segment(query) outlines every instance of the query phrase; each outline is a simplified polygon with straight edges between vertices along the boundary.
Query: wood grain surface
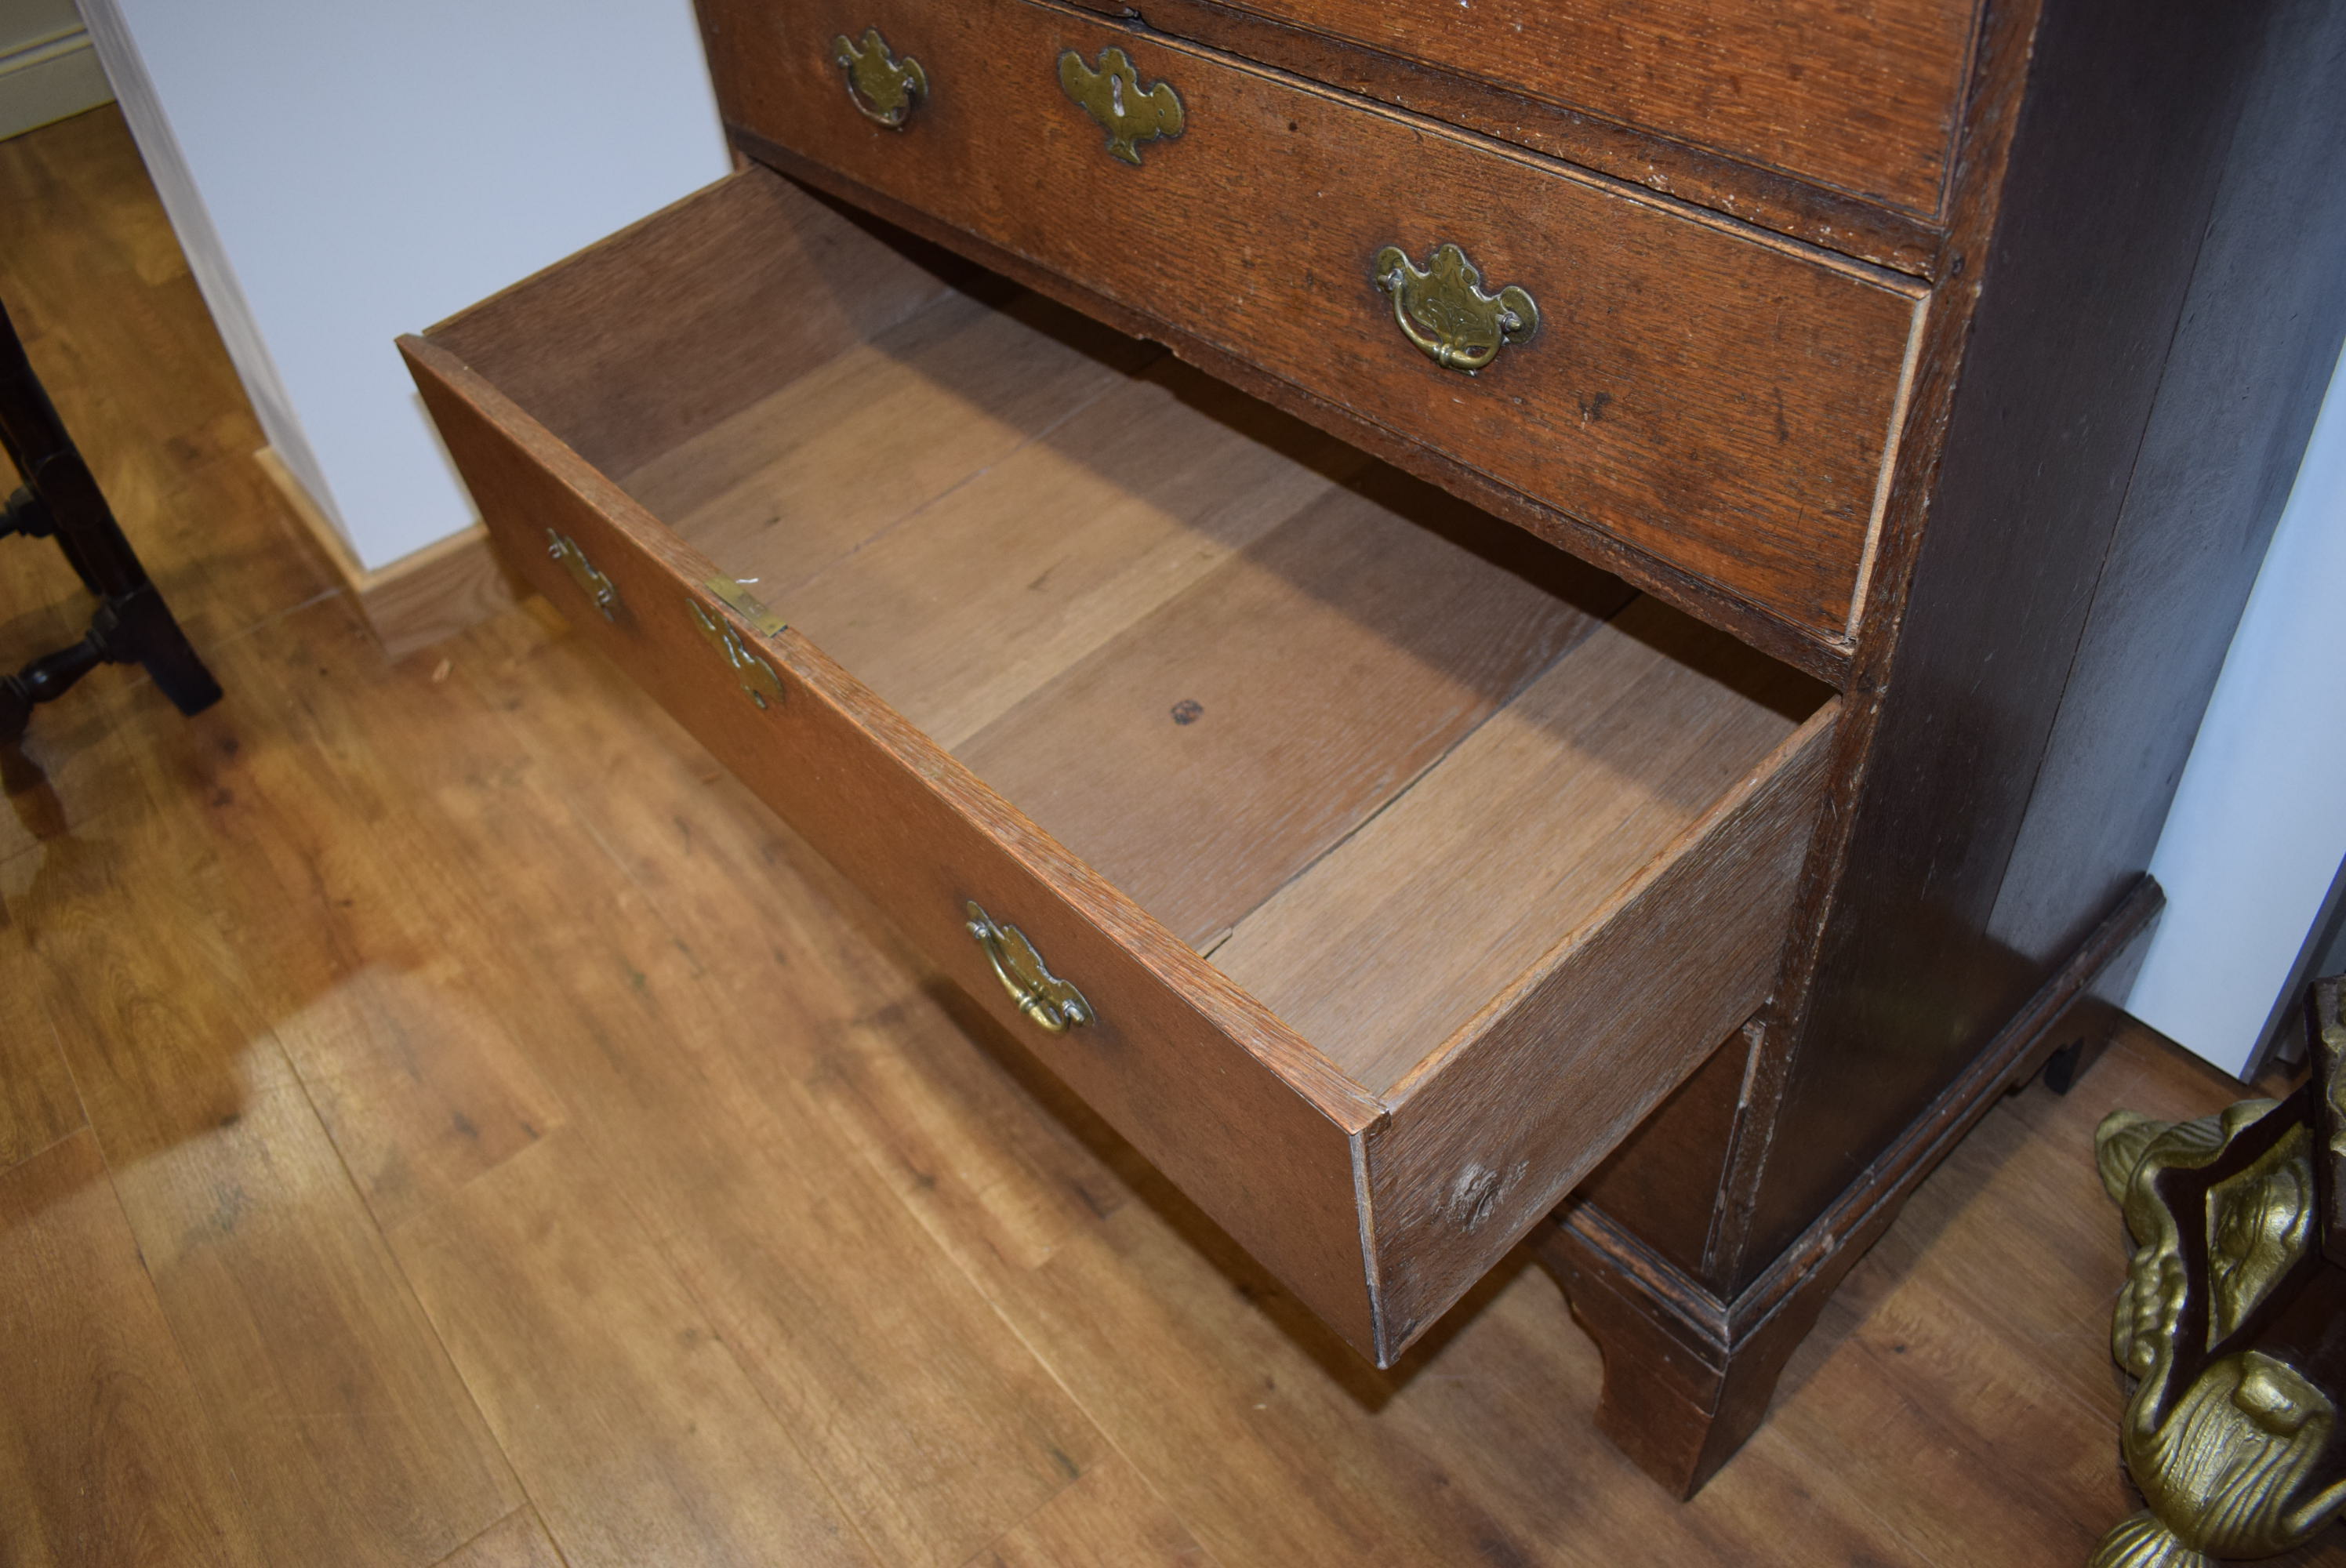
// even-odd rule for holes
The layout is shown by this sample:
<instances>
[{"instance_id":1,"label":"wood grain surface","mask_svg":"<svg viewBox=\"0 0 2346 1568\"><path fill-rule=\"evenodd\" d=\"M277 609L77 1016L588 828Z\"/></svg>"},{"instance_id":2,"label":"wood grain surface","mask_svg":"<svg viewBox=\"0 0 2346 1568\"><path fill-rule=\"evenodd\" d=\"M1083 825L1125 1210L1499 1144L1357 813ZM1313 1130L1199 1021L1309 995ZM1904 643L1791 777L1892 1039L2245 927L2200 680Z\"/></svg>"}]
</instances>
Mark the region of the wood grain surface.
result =
<instances>
[{"instance_id":1,"label":"wood grain surface","mask_svg":"<svg viewBox=\"0 0 2346 1568\"><path fill-rule=\"evenodd\" d=\"M1425 487L1384 470L1316 501L1033 694L959 749L968 765L1185 940L1205 952L1423 778L1630 596L1620 585ZM1350 1027L1320 1028L1267 1003L1375 1094L1382 1091Z\"/></svg>"},{"instance_id":2,"label":"wood grain surface","mask_svg":"<svg viewBox=\"0 0 2346 1568\"><path fill-rule=\"evenodd\" d=\"M793 621L927 734L956 752L1005 714L1368 465L1363 456L1168 357L1141 376L1122 381L1067 421L964 483L783 602Z\"/></svg>"},{"instance_id":3,"label":"wood grain surface","mask_svg":"<svg viewBox=\"0 0 2346 1568\"><path fill-rule=\"evenodd\" d=\"M1147 0L1145 19L1150 28L1525 148L1850 256L1925 278L1942 277L1943 229L1938 222L1736 157L1519 91L1515 87L1437 66L1261 13L1205 0ZM1110 15L1127 15L1137 8L1116 0L1073 0Z\"/></svg>"},{"instance_id":4,"label":"wood grain surface","mask_svg":"<svg viewBox=\"0 0 2346 1568\"><path fill-rule=\"evenodd\" d=\"M248 460L260 441L117 116L108 109L0 145L0 198L40 220L0 229L0 292L41 301L31 351L151 566L191 617L230 695L219 710L186 722L135 676L103 670L37 717L0 809L0 1002L49 966L36 944L61 919L115 929L122 991L220 990L270 1021L346 1168L347 1198L279 1211L290 1237L394 1215L391 1279L354 1287L403 1295L409 1234L496 1237L544 1223L546 1238L435 1274L453 1322L490 1323L512 1306L464 1282L537 1276L569 1247L633 1258L638 1271L561 1294L561 1339L598 1379L647 1395L595 1406L596 1438L706 1511L670 1528L693 1543L740 1539L771 1511L765 1482L688 1490L696 1439L675 1431L656 1369L708 1351L648 1339L627 1303L683 1299L744 1329L721 1336L785 1425L846 1507L890 1524L902 1563L1182 1561L1241 1565L1522 1563L2075 1565L2128 1502L2110 1444L2120 1400L2106 1347L2125 1247L2085 1151L2113 1105L2170 1119L2207 1113L2242 1092L2143 1030L2127 1032L2067 1100L2034 1087L1994 1107L1850 1276L1788 1370L1772 1420L1693 1504L1675 1504L1591 1427L1601 1363L1548 1280L1512 1261L1392 1374L1372 1373L982 1012L892 937L873 909L578 635L533 604L393 667ZM424 1535L373 1486L301 1488L228 1443L271 1358L303 1359L345 1330L323 1318L264 1341L258 1372L234 1343L191 1332L154 1293L100 1146L124 1101L96 1096L95 1126L0 1175L0 1552L29 1564L341 1563L313 1543L353 1529L386 1542ZM576 1496L568 1533L520 1502L415 1545L413 1568L583 1568L646 1524L627 1491L578 1485L550 1445L506 1457L530 1497ZM51 551L0 549L0 636L33 638L81 609ZM464 1397L577 1400L564 1374L513 1373ZM176 962L192 923L239 932L192 971ZM866 1217L854 1231L807 1228L816 1190ZM800 1377L789 1348L829 1336L834 1376ZM760 1294L786 1282L806 1305L758 1330ZM139 872L86 896L74 866L96 860ZM415 1150L420 1179L394 1201L393 1148ZM481 1153L459 1159L459 1117L484 1116ZM2336 1532L2289 1568L2346 1563ZM892 1351L885 1333L927 1322L934 1334ZM60 1031L44 1040L81 1062L94 1047ZM410 1463L385 1431L367 1464Z\"/></svg>"},{"instance_id":5,"label":"wood grain surface","mask_svg":"<svg viewBox=\"0 0 2346 1568\"><path fill-rule=\"evenodd\" d=\"M1977 0L1895 0L1855 8L1817 0L1755 11L1728 0L1575 0L1567 5L1511 0L1461 8L1446 0L1226 0L1231 6L1428 63L1520 94L1722 151L1931 217L1939 213L1970 65ZM1148 0L1115 7L1158 24Z\"/></svg>"},{"instance_id":6,"label":"wood grain surface","mask_svg":"<svg viewBox=\"0 0 2346 1568\"><path fill-rule=\"evenodd\" d=\"M1153 351L1057 308L1021 302L1007 311L957 294L833 358L778 375L778 388L729 419L624 475L627 490L657 514L678 519L680 532L778 606L790 604L792 589L978 473L1022 450L1107 392ZM603 396L627 402L633 375L622 371L608 378ZM706 259L679 251L662 262L688 270ZM657 359L680 347L667 341Z\"/></svg>"},{"instance_id":7,"label":"wood grain surface","mask_svg":"<svg viewBox=\"0 0 2346 1568\"><path fill-rule=\"evenodd\" d=\"M547 1478L534 1493L556 1533L589 1562L715 1564L760 1560L852 1565L881 1561L807 1461L711 1321L662 1258L658 1237L640 1220L616 1173L576 1136L558 1134L508 1160L394 1233L394 1246L504 1449L525 1472Z\"/></svg>"},{"instance_id":8,"label":"wood grain surface","mask_svg":"<svg viewBox=\"0 0 2346 1568\"><path fill-rule=\"evenodd\" d=\"M1777 975L1788 909L1817 812L1834 714L1829 707L1791 734L1622 888L1596 915L1562 940L1394 1090L1391 1123L1372 1135L1369 1159L1390 1346L1397 1348L1461 1298L1503 1252L1502 1239L1521 1237L1696 1067L1735 1017L1759 1006Z\"/></svg>"},{"instance_id":9,"label":"wood grain surface","mask_svg":"<svg viewBox=\"0 0 2346 1568\"><path fill-rule=\"evenodd\" d=\"M269 1562L249 1516L232 1464L210 1440L209 1422L155 1293L91 1133L84 1130L0 1174L0 1328L8 1353L5 1416L14 1441L0 1443L0 1541L9 1562L31 1568L147 1568L178 1563L215 1568Z\"/></svg>"},{"instance_id":10,"label":"wood grain surface","mask_svg":"<svg viewBox=\"0 0 2346 1568\"><path fill-rule=\"evenodd\" d=\"M1921 316L1919 285L1474 137L1174 42L1140 38L1093 17L1013 0L941 9L903 0L801 0L782 15L704 12L726 112L739 126L1225 351L1829 637L1845 634L1898 421L1909 348ZM1464 246L1491 289L1517 284L1540 303L1542 331L1474 378L1437 366L1404 339L1370 271L1382 247L1398 244L1421 264L1443 241ZM1098 128L1059 91L1051 65L1066 48L1093 59L1107 46L1132 51L1145 78L1174 80L1188 108L1180 139L1149 143L1137 169L1105 154ZM832 36L874 25L944 84L899 133L858 114L829 51Z\"/></svg>"},{"instance_id":11,"label":"wood grain surface","mask_svg":"<svg viewBox=\"0 0 2346 1568\"><path fill-rule=\"evenodd\" d=\"M445 1559L435 1568L563 1568L562 1559L534 1509L525 1505Z\"/></svg>"},{"instance_id":12,"label":"wood grain surface","mask_svg":"<svg viewBox=\"0 0 2346 1568\"><path fill-rule=\"evenodd\" d=\"M1386 810L1241 921L1215 961L1380 1095L1404 1094L1403 1082L1501 998L1609 915L1621 892L1758 769L1821 701L1821 691L1651 600L1640 600L1582 639ZM1735 896L1759 912L1770 902L1754 887ZM1672 959L1702 969L1702 944Z\"/></svg>"},{"instance_id":13,"label":"wood grain surface","mask_svg":"<svg viewBox=\"0 0 2346 1568\"><path fill-rule=\"evenodd\" d=\"M554 431L620 475L770 392L780 382L878 333L940 297L946 285L933 267L962 270L940 256L875 253L851 216L827 209L817 214L771 183L731 179L688 197L435 327L455 351L507 366L513 392L539 411ZM613 397L614 378L623 372L633 392L624 401Z\"/></svg>"}]
</instances>

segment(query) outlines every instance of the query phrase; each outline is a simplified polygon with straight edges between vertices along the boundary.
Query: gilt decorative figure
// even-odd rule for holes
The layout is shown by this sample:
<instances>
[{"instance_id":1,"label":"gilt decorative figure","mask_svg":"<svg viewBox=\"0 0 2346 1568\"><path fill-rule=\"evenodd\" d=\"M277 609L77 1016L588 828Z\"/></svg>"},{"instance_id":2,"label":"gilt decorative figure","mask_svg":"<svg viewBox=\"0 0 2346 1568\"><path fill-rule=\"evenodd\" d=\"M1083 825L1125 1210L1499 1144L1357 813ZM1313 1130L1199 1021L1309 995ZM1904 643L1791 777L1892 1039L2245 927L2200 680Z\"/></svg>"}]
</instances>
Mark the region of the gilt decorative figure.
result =
<instances>
[{"instance_id":1,"label":"gilt decorative figure","mask_svg":"<svg viewBox=\"0 0 2346 1568\"><path fill-rule=\"evenodd\" d=\"M2281 1102L2249 1099L2211 1116L2169 1125L2121 1110L2105 1119L2096 1134L2096 1162L2106 1187L2121 1206L2137 1248L2114 1316L2112 1354L2137 1382L2121 1420L2122 1454L2148 1508L2114 1529L2095 1553L2091 1568L2199 1568L2223 1558L2266 1558L2300 1546L2346 1511L2346 1451L2336 1390L2346 1369L2346 1268L2334 1255L2336 1197L2320 1190L2341 1151L2339 1102L2323 1090L2338 1084L2346 1033L2338 1017L2339 983L2326 982L2319 995L2322 1059L2315 1079Z\"/></svg>"}]
</instances>

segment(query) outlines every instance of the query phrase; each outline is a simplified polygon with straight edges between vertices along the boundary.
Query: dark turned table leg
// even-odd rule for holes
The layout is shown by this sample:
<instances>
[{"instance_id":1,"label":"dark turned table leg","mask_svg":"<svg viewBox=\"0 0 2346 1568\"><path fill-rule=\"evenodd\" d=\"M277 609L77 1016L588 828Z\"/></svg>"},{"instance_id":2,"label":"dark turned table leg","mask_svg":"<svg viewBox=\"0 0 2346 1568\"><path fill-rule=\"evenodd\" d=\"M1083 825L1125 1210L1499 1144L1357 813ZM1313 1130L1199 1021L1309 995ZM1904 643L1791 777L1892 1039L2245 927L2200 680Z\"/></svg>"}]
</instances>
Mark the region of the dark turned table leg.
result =
<instances>
[{"instance_id":1,"label":"dark turned table leg","mask_svg":"<svg viewBox=\"0 0 2346 1568\"><path fill-rule=\"evenodd\" d=\"M0 675L0 748L12 747L22 738L36 706L56 699L100 663L140 664L183 715L197 713L219 699L221 690L186 637L122 532L107 503L39 382L12 322L0 309L0 443L25 482L0 514L0 538L52 539L99 602L83 638L37 657L13 674Z\"/></svg>"}]
</instances>

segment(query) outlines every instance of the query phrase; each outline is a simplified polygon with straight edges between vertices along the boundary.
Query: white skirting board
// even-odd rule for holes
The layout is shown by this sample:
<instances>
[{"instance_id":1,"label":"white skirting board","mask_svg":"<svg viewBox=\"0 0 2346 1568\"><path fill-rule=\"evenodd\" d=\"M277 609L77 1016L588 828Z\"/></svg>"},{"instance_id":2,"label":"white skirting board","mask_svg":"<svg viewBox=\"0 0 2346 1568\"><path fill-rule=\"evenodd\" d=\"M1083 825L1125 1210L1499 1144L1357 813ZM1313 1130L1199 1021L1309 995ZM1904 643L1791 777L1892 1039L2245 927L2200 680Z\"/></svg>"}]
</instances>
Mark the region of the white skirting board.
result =
<instances>
[{"instance_id":1,"label":"white skirting board","mask_svg":"<svg viewBox=\"0 0 2346 1568\"><path fill-rule=\"evenodd\" d=\"M75 29L15 46L0 55L0 138L6 138L112 101L114 95L86 31Z\"/></svg>"}]
</instances>

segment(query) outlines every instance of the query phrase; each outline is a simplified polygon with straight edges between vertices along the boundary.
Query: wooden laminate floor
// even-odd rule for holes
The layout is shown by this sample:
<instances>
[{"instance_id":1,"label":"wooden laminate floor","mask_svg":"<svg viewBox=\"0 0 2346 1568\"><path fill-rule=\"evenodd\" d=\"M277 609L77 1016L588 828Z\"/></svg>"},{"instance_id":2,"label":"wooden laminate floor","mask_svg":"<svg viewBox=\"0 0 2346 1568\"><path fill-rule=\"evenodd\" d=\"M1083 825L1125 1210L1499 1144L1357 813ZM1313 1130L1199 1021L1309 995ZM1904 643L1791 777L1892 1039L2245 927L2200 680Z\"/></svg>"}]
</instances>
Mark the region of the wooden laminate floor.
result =
<instances>
[{"instance_id":1,"label":"wooden laminate floor","mask_svg":"<svg viewBox=\"0 0 2346 1568\"><path fill-rule=\"evenodd\" d=\"M215 712L185 722L135 673L107 669L37 716L0 815L0 1563L383 1565L1321 1563L2074 1564L2130 1505L2116 1472L2107 1318L2123 1250L2089 1163L2089 1130L2110 1105L2197 1115L2238 1089L2144 1031L2128 1033L2069 1099L2031 1088L1993 1113L1851 1277L1791 1369L1768 1427L1691 1506L1669 1501L1590 1430L1600 1362L1544 1275L1505 1268L1393 1375L1362 1365L891 940L852 892L543 608L526 607L402 665L386 664L251 460L261 441L117 116L103 110L0 146L0 289L132 535L230 694ZM0 545L0 662L76 636L85 604L53 550ZM2346 1562L2334 1538L2300 1561Z\"/></svg>"}]
</instances>

